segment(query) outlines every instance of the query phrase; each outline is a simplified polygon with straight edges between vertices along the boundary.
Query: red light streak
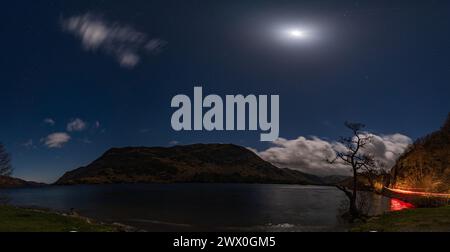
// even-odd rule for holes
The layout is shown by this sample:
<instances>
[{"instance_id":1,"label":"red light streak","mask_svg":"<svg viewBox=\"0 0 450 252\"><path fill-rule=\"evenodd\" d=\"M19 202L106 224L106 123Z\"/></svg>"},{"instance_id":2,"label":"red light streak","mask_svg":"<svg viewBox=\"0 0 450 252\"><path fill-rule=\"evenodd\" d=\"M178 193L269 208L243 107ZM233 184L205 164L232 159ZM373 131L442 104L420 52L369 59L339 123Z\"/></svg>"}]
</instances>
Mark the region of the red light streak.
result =
<instances>
[{"instance_id":1,"label":"red light streak","mask_svg":"<svg viewBox=\"0 0 450 252\"><path fill-rule=\"evenodd\" d=\"M450 198L450 194L445 193L441 193L423 192L414 191L399 189L389 189L390 191L402 194L419 196L432 197L443 197Z\"/></svg>"},{"instance_id":2,"label":"red light streak","mask_svg":"<svg viewBox=\"0 0 450 252\"><path fill-rule=\"evenodd\" d=\"M393 211L400 211L402 210L415 208L415 206L413 204L402 201L398 199L392 198L390 202L390 210Z\"/></svg>"}]
</instances>

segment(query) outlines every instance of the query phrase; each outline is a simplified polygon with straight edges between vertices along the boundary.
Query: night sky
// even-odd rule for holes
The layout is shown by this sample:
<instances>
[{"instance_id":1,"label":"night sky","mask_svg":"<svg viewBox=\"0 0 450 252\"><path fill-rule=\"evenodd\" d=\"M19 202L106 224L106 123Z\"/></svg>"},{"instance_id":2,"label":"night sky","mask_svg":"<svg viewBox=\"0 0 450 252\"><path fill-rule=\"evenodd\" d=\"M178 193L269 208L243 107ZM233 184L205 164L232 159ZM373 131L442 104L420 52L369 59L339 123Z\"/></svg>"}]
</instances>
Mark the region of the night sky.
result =
<instances>
[{"instance_id":1,"label":"night sky","mask_svg":"<svg viewBox=\"0 0 450 252\"><path fill-rule=\"evenodd\" d=\"M204 142L233 143L261 150L271 147L271 143L259 142L259 132L174 132L169 123L174 110L170 106L171 97L180 93L192 96L194 86L203 86L204 94L280 94L280 137L293 140L300 136L315 136L325 139L335 139L346 132L343 122L349 120L366 123L369 131L380 135L399 133L414 139L439 128L450 110L450 1L445 1L255 1L9 1L2 4L1 26L0 125L0 139L12 155L16 177L51 182L67 171L89 163L111 147L130 146L166 146ZM115 32L110 41L95 36L84 42L79 30L100 24L104 32ZM289 38L288 30L299 29L305 36L301 38Z\"/></svg>"}]
</instances>

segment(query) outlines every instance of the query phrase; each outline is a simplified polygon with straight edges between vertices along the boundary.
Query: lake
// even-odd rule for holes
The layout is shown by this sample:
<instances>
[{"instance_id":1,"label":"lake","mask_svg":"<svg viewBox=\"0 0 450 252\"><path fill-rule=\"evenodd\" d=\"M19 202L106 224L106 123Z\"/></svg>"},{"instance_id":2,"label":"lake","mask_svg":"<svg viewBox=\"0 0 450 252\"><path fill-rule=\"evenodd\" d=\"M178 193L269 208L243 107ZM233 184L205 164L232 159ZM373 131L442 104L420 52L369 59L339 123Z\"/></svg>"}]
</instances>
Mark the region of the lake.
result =
<instances>
[{"instance_id":1,"label":"lake","mask_svg":"<svg viewBox=\"0 0 450 252\"><path fill-rule=\"evenodd\" d=\"M150 231L335 231L346 231L346 224L340 218L342 208L347 206L344 193L333 187L290 185L256 184L117 184L115 185L96 185L52 186L36 188L5 189L0 191L1 195L7 195L11 205L56 209L60 211L68 211L72 208L81 215L101 220L107 222L117 222L130 225ZM381 196L369 194L368 198L370 202L370 210L372 214L380 214L390 209L390 199Z\"/></svg>"}]
</instances>

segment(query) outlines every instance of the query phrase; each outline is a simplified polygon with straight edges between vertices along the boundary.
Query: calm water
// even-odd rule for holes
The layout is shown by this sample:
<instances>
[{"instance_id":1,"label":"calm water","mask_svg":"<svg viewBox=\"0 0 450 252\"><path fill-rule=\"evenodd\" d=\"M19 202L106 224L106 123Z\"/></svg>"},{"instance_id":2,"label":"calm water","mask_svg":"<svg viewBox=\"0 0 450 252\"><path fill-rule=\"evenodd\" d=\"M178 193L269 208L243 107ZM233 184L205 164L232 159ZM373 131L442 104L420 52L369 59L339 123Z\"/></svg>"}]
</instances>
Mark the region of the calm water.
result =
<instances>
[{"instance_id":1,"label":"calm water","mask_svg":"<svg viewBox=\"0 0 450 252\"><path fill-rule=\"evenodd\" d=\"M68 186L54 186L39 188L30 188L2 190L0 193L8 195L10 205L29 206L67 211L72 208L82 215L108 222L118 222L134 226L151 231L344 231L346 227L339 217L345 198L343 193L332 187L288 185L232 184L123 184L119 185L90 185ZM380 196L370 195L371 212L377 214L388 210L390 206L388 199Z\"/></svg>"}]
</instances>

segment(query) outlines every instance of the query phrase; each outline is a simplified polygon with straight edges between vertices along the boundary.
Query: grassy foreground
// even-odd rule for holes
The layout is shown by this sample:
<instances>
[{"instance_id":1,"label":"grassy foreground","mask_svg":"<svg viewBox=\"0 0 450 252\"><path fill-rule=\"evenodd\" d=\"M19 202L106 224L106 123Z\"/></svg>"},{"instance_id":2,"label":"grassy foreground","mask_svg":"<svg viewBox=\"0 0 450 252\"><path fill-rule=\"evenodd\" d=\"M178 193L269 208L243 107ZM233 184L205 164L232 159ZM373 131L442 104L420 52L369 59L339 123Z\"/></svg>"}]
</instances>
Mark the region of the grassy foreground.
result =
<instances>
[{"instance_id":1,"label":"grassy foreground","mask_svg":"<svg viewBox=\"0 0 450 252\"><path fill-rule=\"evenodd\" d=\"M26 209L9 206L0 206L0 232L68 232L72 231L83 232L110 232L117 231L115 227L106 225L94 224L90 224L87 220L76 217L66 216L56 213Z\"/></svg>"},{"instance_id":2,"label":"grassy foreground","mask_svg":"<svg viewBox=\"0 0 450 252\"><path fill-rule=\"evenodd\" d=\"M351 231L358 232L376 231L385 232L450 232L450 205L445 207L433 208L419 208L387 213L378 217L374 217L365 223L353 228Z\"/></svg>"}]
</instances>

